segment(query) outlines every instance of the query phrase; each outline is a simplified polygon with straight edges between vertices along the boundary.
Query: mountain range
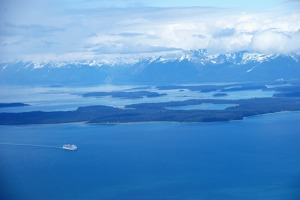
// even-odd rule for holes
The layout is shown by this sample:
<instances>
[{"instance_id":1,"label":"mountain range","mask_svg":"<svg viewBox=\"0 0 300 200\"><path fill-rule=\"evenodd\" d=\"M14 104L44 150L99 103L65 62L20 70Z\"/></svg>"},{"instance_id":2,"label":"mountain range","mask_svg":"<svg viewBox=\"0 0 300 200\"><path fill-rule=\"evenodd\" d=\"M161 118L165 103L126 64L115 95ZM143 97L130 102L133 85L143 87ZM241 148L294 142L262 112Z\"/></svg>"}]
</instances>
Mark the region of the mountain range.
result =
<instances>
[{"instance_id":1,"label":"mountain range","mask_svg":"<svg viewBox=\"0 0 300 200\"><path fill-rule=\"evenodd\" d=\"M47 62L37 63L29 61L7 62L0 63L0 84L5 85L9 84L18 85L28 85L37 84L41 85L90 84L182 84L212 82L260 81L289 80L300 79L300 53L280 54L263 54L254 52L244 51L222 54L209 55L206 50L199 50L187 51L176 57L167 57L161 56L139 59L117 59L109 61L105 60L88 60L69 62Z\"/></svg>"}]
</instances>

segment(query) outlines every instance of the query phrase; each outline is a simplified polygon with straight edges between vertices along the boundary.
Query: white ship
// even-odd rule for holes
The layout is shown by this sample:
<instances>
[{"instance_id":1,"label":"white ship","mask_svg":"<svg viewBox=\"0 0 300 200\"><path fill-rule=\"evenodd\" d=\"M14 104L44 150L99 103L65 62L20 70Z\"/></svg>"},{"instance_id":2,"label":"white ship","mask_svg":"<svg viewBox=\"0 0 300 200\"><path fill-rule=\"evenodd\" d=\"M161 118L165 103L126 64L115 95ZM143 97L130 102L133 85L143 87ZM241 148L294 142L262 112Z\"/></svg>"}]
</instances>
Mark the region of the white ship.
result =
<instances>
[{"instance_id":1,"label":"white ship","mask_svg":"<svg viewBox=\"0 0 300 200\"><path fill-rule=\"evenodd\" d=\"M77 150L77 146L73 144L64 144L62 148L68 150Z\"/></svg>"}]
</instances>

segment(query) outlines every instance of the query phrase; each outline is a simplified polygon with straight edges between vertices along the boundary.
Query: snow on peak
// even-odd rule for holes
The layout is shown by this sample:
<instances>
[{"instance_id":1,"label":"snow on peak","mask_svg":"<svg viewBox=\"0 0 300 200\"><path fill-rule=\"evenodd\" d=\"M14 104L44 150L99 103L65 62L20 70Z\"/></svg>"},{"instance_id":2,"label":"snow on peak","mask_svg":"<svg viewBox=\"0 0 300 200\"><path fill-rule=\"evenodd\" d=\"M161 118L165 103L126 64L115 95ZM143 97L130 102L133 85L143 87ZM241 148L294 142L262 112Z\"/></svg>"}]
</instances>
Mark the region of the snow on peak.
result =
<instances>
[{"instance_id":1,"label":"snow on peak","mask_svg":"<svg viewBox=\"0 0 300 200\"><path fill-rule=\"evenodd\" d=\"M186 61L189 62L203 65L210 64L216 65L225 63L237 65L243 65L251 63L261 63L273 60L279 56L289 57L299 64L300 60L300 53L292 53L288 55L270 54L265 54L254 52L244 51L214 54L208 54L206 49L201 49L199 50L194 50L186 51L184 50L175 54L165 54L149 57L138 57L140 56L132 57L104 57L101 59L89 60L67 61L45 61L41 62L35 61L20 61L26 65L26 67L31 67L35 69L46 67L50 68L71 67L79 67L83 66L94 67L111 66L109 67L122 66L131 66L140 63L148 64L155 63L180 62Z\"/></svg>"},{"instance_id":2,"label":"snow on peak","mask_svg":"<svg viewBox=\"0 0 300 200\"><path fill-rule=\"evenodd\" d=\"M248 52L243 54L241 64L246 64L250 62L256 62L261 63L269 60L273 57L275 56L272 54L267 54L269 55L264 54L251 52Z\"/></svg>"}]
</instances>

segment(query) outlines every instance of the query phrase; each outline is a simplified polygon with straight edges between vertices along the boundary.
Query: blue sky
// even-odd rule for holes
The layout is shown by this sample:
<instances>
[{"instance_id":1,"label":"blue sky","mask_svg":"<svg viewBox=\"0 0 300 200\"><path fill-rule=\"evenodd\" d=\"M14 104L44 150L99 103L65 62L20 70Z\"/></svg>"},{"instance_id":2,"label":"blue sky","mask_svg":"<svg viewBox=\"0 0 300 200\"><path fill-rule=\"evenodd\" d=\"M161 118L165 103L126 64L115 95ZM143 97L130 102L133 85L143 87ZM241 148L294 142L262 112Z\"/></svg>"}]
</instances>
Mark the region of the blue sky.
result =
<instances>
[{"instance_id":1,"label":"blue sky","mask_svg":"<svg viewBox=\"0 0 300 200\"><path fill-rule=\"evenodd\" d=\"M120 57L146 57L158 55L170 55L194 49L206 48L211 53L219 53L243 50L255 51L263 53L288 53L300 50L300 0L246 0L242 1L230 0L188 0L182 1L168 0L40 0L0 0L1 7L0 26L0 60L35 60L44 61L51 60L63 61L87 59L102 59Z\"/></svg>"},{"instance_id":2,"label":"blue sky","mask_svg":"<svg viewBox=\"0 0 300 200\"><path fill-rule=\"evenodd\" d=\"M250 11L250 10L255 11L268 9L276 7L281 6L282 3L290 3L298 1L293 1L273 0L245 0L241 1L233 0L186 0L184 1L180 0L66 0L57 2L62 6L70 7L75 8L89 8L102 7L106 8L113 7L125 8L132 7L208 7L231 8L238 8Z\"/></svg>"}]
</instances>

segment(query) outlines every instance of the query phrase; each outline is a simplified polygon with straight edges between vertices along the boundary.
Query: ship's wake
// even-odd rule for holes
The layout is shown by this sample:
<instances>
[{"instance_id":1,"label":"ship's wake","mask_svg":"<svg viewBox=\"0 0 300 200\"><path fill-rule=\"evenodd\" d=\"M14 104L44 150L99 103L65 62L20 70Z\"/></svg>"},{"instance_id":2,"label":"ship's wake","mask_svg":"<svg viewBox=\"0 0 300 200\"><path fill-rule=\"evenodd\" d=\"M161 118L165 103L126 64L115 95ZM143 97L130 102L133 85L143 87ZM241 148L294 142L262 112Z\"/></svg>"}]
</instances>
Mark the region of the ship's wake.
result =
<instances>
[{"instance_id":1,"label":"ship's wake","mask_svg":"<svg viewBox=\"0 0 300 200\"><path fill-rule=\"evenodd\" d=\"M16 143L0 143L0 145L4 145L15 146L24 146L33 147L48 148L63 148L58 146L42 145L32 144Z\"/></svg>"}]
</instances>

